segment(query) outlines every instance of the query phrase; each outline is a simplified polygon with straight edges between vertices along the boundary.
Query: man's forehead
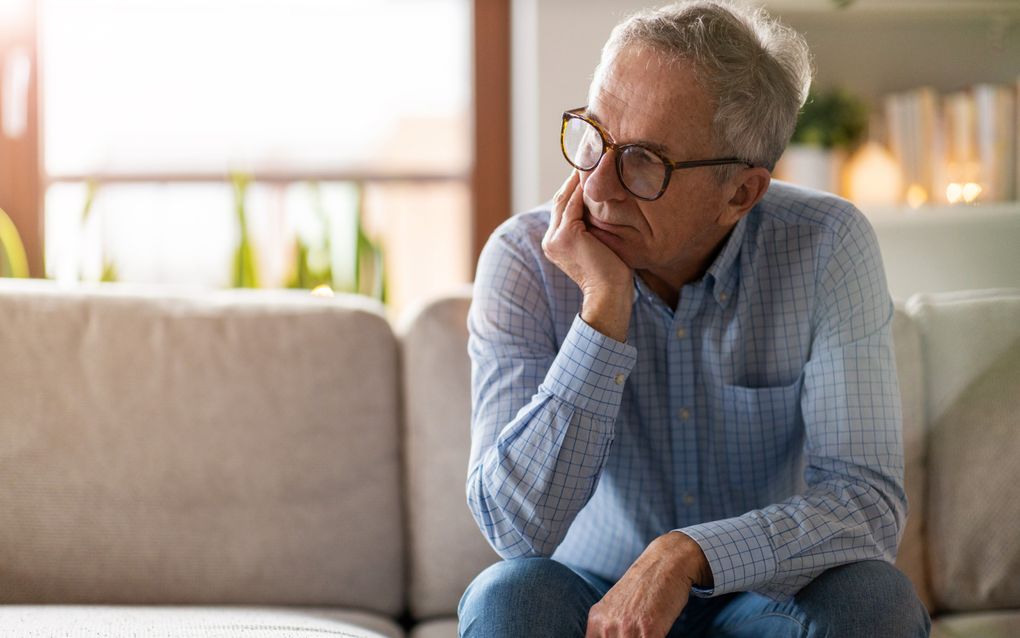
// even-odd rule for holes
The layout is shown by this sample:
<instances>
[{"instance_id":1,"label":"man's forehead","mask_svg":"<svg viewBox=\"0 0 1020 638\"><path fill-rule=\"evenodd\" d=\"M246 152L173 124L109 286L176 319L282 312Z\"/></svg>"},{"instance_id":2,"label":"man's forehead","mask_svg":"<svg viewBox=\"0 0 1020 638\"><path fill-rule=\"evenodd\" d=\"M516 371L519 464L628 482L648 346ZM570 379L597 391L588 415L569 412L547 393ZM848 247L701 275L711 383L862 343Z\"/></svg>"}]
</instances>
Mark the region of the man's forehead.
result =
<instances>
[{"instance_id":1,"label":"man's forehead","mask_svg":"<svg viewBox=\"0 0 1020 638\"><path fill-rule=\"evenodd\" d=\"M645 49L628 49L620 52L595 75L589 95L589 113L607 127L618 142L625 143L653 137L663 145L675 148L689 147L691 142L708 140L714 107L707 94L697 82L693 68L684 63L669 60L659 53Z\"/></svg>"}]
</instances>

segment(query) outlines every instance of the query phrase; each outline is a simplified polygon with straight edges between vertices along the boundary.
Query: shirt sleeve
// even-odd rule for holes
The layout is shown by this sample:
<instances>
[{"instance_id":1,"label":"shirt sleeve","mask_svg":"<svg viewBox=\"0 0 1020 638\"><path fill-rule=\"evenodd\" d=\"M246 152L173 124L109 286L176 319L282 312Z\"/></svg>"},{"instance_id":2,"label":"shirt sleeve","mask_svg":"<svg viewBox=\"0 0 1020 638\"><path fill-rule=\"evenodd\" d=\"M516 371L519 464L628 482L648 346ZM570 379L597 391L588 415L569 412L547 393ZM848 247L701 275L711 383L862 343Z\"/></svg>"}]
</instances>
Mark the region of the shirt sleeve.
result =
<instances>
[{"instance_id":1,"label":"shirt sleeve","mask_svg":"<svg viewBox=\"0 0 1020 638\"><path fill-rule=\"evenodd\" d=\"M737 517L683 528L703 549L713 572L714 588L693 590L696 596L710 596L739 591L755 591L776 599L790 597L828 568L871 558L893 562L906 515L906 497L903 485L903 457L900 400L891 333L893 312L876 239L869 223L857 212L820 267L810 358L805 367L800 403L805 427L806 491L787 500Z\"/></svg>"},{"instance_id":2,"label":"shirt sleeve","mask_svg":"<svg viewBox=\"0 0 1020 638\"><path fill-rule=\"evenodd\" d=\"M611 444L625 383L636 362L636 348L600 334L577 316L558 348L549 302L535 258L505 234L497 234L490 240L480 258L468 320L470 357L472 362L472 441L467 483L467 503L484 536L503 558L550 556L565 536L574 518L594 493Z\"/></svg>"}]
</instances>

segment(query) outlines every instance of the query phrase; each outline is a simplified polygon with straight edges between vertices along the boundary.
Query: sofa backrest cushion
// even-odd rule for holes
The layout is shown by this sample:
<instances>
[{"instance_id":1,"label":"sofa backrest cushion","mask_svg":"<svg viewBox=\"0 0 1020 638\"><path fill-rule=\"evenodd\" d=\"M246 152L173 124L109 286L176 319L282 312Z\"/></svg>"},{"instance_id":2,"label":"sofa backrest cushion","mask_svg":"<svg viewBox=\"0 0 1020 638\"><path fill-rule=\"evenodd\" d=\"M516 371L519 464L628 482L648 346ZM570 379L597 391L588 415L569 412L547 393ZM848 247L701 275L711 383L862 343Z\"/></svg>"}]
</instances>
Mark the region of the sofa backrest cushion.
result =
<instances>
[{"instance_id":1,"label":"sofa backrest cushion","mask_svg":"<svg viewBox=\"0 0 1020 638\"><path fill-rule=\"evenodd\" d=\"M398 353L395 338L378 305L350 297L320 299L296 292L216 292L176 297L115 286L92 290L61 290L47 283L4 282L0 292L0 603L292 604L355 607L398 614L404 605L399 445Z\"/></svg>"},{"instance_id":2,"label":"sofa backrest cushion","mask_svg":"<svg viewBox=\"0 0 1020 638\"><path fill-rule=\"evenodd\" d=\"M403 352L405 424L405 455L408 502L409 546L409 602L412 615L420 619L456 613L458 601L467 586L476 575L499 558L485 541L466 505L466 477L470 448L470 363L467 352L467 314L470 301L469 290L432 302L411 316L400 330Z\"/></svg>"},{"instance_id":3,"label":"sofa backrest cushion","mask_svg":"<svg viewBox=\"0 0 1020 638\"><path fill-rule=\"evenodd\" d=\"M1020 372L1020 290L919 296L907 304L922 333L925 360L928 436L928 484L926 526L929 573L937 607L941 612L1020 607L1020 545L1016 541L1020 520Z\"/></svg>"},{"instance_id":4,"label":"sofa backrest cushion","mask_svg":"<svg viewBox=\"0 0 1020 638\"><path fill-rule=\"evenodd\" d=\"M896 564L911 580L920 598L929 609L934 609L927 581L923 527L925 508L925 466L923 364L920 335L915 324L901 308L897 307L894 317L893 332L899 387L901 396L905 471L905 484L908 500L908 515L898 552Z\"/></svg>"}]
</instances>

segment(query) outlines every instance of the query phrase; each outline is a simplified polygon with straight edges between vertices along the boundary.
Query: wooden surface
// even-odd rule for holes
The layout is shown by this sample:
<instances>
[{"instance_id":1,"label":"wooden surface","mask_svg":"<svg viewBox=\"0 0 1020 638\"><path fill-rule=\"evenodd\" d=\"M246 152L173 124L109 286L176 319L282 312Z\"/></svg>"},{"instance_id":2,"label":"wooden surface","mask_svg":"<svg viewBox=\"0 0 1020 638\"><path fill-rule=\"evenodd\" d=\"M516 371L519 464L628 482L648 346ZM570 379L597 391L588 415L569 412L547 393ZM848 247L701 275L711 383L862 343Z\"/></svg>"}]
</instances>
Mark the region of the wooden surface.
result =
<instances>
[{"instance_id":1,"label":"wooden surface","mask_svg":"<svg viewBox=\"0 0 1020 638\"><path fill-rule=\"evenodd\" d=\"M510 0L474 0L474 164L472 180L472 274L476 266L479 253L493 230L511 214L510 47Z\"/></svg>"}]
</instances>

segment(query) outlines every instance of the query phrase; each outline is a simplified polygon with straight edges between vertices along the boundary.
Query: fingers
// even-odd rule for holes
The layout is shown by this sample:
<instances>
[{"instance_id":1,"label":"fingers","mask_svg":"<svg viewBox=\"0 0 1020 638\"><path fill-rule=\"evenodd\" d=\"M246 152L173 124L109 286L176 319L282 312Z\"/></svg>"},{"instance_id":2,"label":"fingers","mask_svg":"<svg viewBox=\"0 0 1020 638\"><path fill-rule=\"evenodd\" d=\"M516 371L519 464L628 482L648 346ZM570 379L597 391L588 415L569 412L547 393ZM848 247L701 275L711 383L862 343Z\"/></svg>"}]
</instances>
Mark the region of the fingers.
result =
<instances>
[{"instance_id":1,"label":"fingers","mask_svg":"<svg viewBox=\"0 0 1020 638\"><path fill-rule=\"evenodd\" d=\"M562 217L564 209L569 201L573 196L579 183L579 174L575 168L554 197L550 220L550 227L554 229L559 227Z\"/></svg>"},{"instance_id":2,"label":"fingers","mask_svg":"<svg viewBox=\"0 0 1020 638\"><path fill-rule=\"evenodd\" d=\"M583 190L579 184L575 184L573 191L565 205L563 211L561 224L565 225L583 219L583 213L584 209L583 200Z\"/></svg>"}]
</instances>

